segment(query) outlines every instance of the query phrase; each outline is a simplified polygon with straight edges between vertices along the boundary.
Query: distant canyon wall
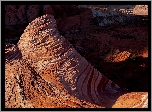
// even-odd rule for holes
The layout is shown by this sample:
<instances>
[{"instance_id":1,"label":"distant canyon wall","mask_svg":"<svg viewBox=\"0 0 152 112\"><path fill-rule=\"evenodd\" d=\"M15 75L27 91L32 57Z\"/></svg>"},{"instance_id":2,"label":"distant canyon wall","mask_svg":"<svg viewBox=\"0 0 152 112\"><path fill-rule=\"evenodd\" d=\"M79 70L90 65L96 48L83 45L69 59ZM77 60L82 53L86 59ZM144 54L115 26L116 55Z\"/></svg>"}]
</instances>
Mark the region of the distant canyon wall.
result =
<instances>
[{"instance_id":1,"label":"distant canyon wall","mask_svg":"<svg viewBox=\"0 0 152 112\"><path fill-rule=\"evenodd\" d=\"M111 24L119 24L124 22L127 21L134 23L136 22L141 23L141 20L144 20L136 15L148 16L148 6L146 5L95 5L77 5L79 6L71 5L6 5L5 8L5 42L8 43L17 43L26 26L33 20L36 18L45 14L51 14L55 17L59 31L62 32L66 32L70 30L78 30L84 28L89 27L92 25L103 26ZM143 18L145 19L144 21L148 19Z\"/></svg>"},{"instance_id":2,"label":"distant canyon wall","mask_svg":"<svg viewBox=\"0 0 152 112\"><path fill-rule=\"evenodd\" d=\"M10 42L17 43L17 42L19 39L25 28L30 22L36 18L45 14L52 14L55 18L56 19L58 28L60 32L63 32L74 29L73 30L90 26L90 18L92 18L92 12L90 9L84 8L79 8L73 5L6 5L5 8L5 41L9 43Z\"/></svg>"}]
</instances>

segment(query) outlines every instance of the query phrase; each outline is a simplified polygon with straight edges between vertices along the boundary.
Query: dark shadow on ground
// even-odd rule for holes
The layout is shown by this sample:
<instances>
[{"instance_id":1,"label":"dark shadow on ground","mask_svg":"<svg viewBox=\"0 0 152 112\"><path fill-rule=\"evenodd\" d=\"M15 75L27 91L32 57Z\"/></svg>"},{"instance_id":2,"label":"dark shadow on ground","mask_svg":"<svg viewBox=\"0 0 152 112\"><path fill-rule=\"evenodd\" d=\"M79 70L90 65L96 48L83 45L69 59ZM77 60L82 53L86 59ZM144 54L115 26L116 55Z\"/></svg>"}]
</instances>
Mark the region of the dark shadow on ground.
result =
<instances>
[{"instance_id":1,"label":"dark shadow on ground","mask_svg":"<svg viewBox=\"0 0 152 112\"><path fill-rule=\"evenodd\" d=\"M120 86L120 87L125 88L132 92L139 92L148 91L148 77L149 77L148 58L138 57L136 57L132 59L130 58L122 62L103 62L101 66L101 64L98 64L102 61L98 61L97 65L95 67L106 76Z\"/></svg>"},{"instance_id":2,"label":"dark shadow on ground","mask_svg":"<svg viewBox=\"0 0 152 112\"><path fill-rule=\"evenodd\" d=\"M128 20L125 22L118 24L113 24L102 27L98 26L90 26L90 28L83 29L76 33L70 32L72 33L66 34L64 35L82 56L88 60L88 62L92 64L95 68L117 84L121 87L133 92L133 91L140 92L144 91L148 91L148 77L149 73L148 62L148 57L143 57L138 54L145 52L144 50L147 49L147 51L146 55L148 56L148 20L143 20L144 18L148 18L148 16L142 16L132 15L134 16L132 20L133 21ZM119 50L119 52L126 51L131 53L131 54L125 61L115 62L106 62L104 59L108 53L109 54L112 50L113 48Z\"/></svg>"}]
</instances>

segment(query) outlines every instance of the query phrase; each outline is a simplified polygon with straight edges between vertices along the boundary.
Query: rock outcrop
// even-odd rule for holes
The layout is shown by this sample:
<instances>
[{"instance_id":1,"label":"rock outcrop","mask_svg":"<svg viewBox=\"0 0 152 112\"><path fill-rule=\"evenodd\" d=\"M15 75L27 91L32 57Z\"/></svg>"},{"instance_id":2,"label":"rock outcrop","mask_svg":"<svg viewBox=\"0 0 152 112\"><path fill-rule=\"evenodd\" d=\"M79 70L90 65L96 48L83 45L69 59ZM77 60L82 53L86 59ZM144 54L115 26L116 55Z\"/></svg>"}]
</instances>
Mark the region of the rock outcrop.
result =
<instances>
[{"instance_id":1,"label":"rock outcrop","mask_svg":"<svg viewBox=\"0 0 152 112\"><path fill-rule=\"evenodd\" d=\"M133 10L133 14L138 15L148 15L148 5L136 5L134 9Z\"/></svg>"},{"instance_id":2,"label":"rock outcrop","mask_svg":"<svg viewBox=\"0 0 152 112\"><path fill-rule=\"evenodd\" d=\"M114 103L113 108L148 108L148 93L146 92L133 92L125 94L123 96L119 97L115 104Z\"/></svg>"},{"instance_id":3,"label":"rock outcrop","mask_svg":"<svg viewBox=\"0 0 152 112\"><path fill-rule=\"evenodd\" d=\"M123 102L127 102L127 99L123 99L126 101L122 101L121 96L119 100L118 97L126 93L117 85L96 70L92 65L88 63L86 59L81 56L63 36L61 36L57 28L56 23L52 15L45 15L35 19L29 24L24 31L17 45L8 45L5 50L7 63L5 65L5 102L6 108L43 108L94 108L111 107L115 104L114 108L115 107L131 107L129 108L138 107L146 107L148 99L147 95L143 100L137 102L137 106L135 106L135 103L131 104L128 104L129 106L122 105L118 106L114 103L117 101L119 105L119 103ZM139 92L137 95L141 95Z\"/></svg>"},{"instance_id":4,"label":"rock outcrop","mask_svg":"<svg viewBox=\"0 0 152 112\"><path fill-rule=\"evenodd\" d=\"M92 17L92 13L90 9L82 8L78 8L72 5L6 5L5 8L5 41L7 41L9 43L14 43L16 44L18 42L19 38L23 32L25 28L28 24L30 22L36 18L45 14L50 14L54 16L57 21L58 28L60 32L62 32L70 30L75 30L79 28L83 28L89 26L90 24L90 18ZM84 15L85 13L85 17Z\"/></svg>"}]
</instances>

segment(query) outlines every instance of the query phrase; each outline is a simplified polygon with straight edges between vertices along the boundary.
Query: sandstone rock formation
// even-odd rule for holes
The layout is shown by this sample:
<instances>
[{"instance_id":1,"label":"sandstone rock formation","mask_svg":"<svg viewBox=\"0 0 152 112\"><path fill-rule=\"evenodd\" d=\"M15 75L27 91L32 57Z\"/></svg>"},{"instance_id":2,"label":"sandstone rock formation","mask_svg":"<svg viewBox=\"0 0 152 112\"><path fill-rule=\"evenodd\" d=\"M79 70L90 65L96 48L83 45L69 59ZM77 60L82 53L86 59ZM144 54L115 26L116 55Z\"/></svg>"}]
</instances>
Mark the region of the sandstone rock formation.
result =
<instances>
[{"instance_id":1,"label":"sandstone rock formation","mask_svg":"<svg viewBox=\"0 0 152 112\"><path fill-rule=\"evenodd\" d=\"M28 24L30 22L36 18L43 15L44 14L52 14L55 18L57 21L57 23L59 31L63 32L66 31L73 29L83 28L89 26L90 24L90 20L88 20L92 17L92 13L90 9L82 8L80 8L80 9L72 5L6 5L5 8L5 28L5 38L8 43L14 43L16 44L18 42L19 38L23 32L25 28ZM85 13L85 17L84 15Z\"/></svg>"},{"instance_id":2,"label":"sandstone rock formation","mask_svg":"<svg viewBox=\"0 0 152 112\"><path fill-rule=\"evenodd\" d=\"M123 96L119 97L115 104L111 107L116 108L148 108L148 93L146 92L133 92L125 94Z\"/></svg>"},{"instance_id":3,"label":"sandstone rock formation","mask_svg":"<svg viewBox=\"0 0 152 112\"><path fill-rule=\"evenodd\" d=\"M110 80L96 70L92 65L88 63L86 59L81 56L64 37L60 35L59 31L57 29L56 23L52 15L45 15L35 19L29 24L24 31L17 45L7 45L5 51L6 55L5 74L5 102L6 108L19 108L17 107L26 108L28 107L33 108L72 108L93 108L112 107L117 100L123 103L121 96L118 100L116 99L124 93L119 86L115 84ZM146 107L147 105L148 97L145 97L141 102L137 102L138 107ZM135 104L131 105L127 106L128 107L135 107ZM113 106L116 107L124 107L126 106L122 105L120 106ZM123 102L128 102L125 98Z\"/></svg>"},{"instance_id":4,"label":"sandstone rock formation","mask_svg":"<svg viewBox=\"0 0 152 112\"><path fill-rule=\"evenodd\" d=\"M136 5L134 9L133 10L133 14L138 15L148 15L148 5Z\"/></svg>"},{"instance_id":5,"label":"sandstone rock formation","mask_svg":"<svg viewBox=\"0 0 152 112\"><path fill-rule=\"evenodd\" d=\"M6 108L84 108L82 107L90 108L88 107L95 108L99 108L102 106L95 105L85 101L81 100L80 100L69 94L57 77L56 74L45 74L42 78L28 63L28 62L20 58L11 61L10 59L9 63L6 63L5 68L5 91L6 89L5 96L5 104ZM47 69L42 71L44 72L49 72L50 67L49 68L45 68ZM49 82L51 79L52 83ZM47 78L49 80L44 80Z\"/></svg>"}]
</instances>

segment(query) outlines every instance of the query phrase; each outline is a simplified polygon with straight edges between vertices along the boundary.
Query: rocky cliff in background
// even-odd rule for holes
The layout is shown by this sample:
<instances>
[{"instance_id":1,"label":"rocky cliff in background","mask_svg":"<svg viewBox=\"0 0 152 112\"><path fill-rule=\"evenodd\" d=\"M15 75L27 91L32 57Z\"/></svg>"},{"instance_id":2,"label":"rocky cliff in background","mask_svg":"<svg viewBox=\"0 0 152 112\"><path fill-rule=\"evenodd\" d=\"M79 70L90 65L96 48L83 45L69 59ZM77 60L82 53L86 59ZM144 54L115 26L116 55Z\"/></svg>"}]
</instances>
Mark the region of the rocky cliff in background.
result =
<instances>
[{"instance_id":1,"label":"rocky cliff in background","mask_svg":"<svg viewBox=\"0 0 152 112\"><path fill-rule=\"evenodd\" d=\"M5 8L5 41L9 43L17 43L23 31L28 24L30 22L36 18L43 15L44 14L50 14L54 15L55 19L56 19L58 28L60 32L64 32L70 30L76 30L76 29L88 27L90 24L90 18L92 18L92 12L90 9L84 8L80 8L76 7L73 5L6 5Z\"/></svg>"},{"instance_id":2,"label":"rocky cliff in background","mask_svg":"<svg viewBox=\"0 0 152 112\"><path fill-rule=\"evenodd\" d=\"M77 5L79 6L73 5L6 5L5 8L5 41L8 43L14 43L16 44L18 42L19 38L23 32L23 31L28 24L30 22L35 19L35 18L43 15L44 14L52 14L55 18L56 19L58 28L61 33L64 33L70 30L80 30L84 28L88 27L91 25L96 25L103 26L111 24L120 24L124 23L124 22L133 24L139 22L137 23L141 23L141 20L147 21L148 10L148 6L146 5L95 5ZM141 16L136 16L139 15Z\"/></svg>"}]
</instances>

